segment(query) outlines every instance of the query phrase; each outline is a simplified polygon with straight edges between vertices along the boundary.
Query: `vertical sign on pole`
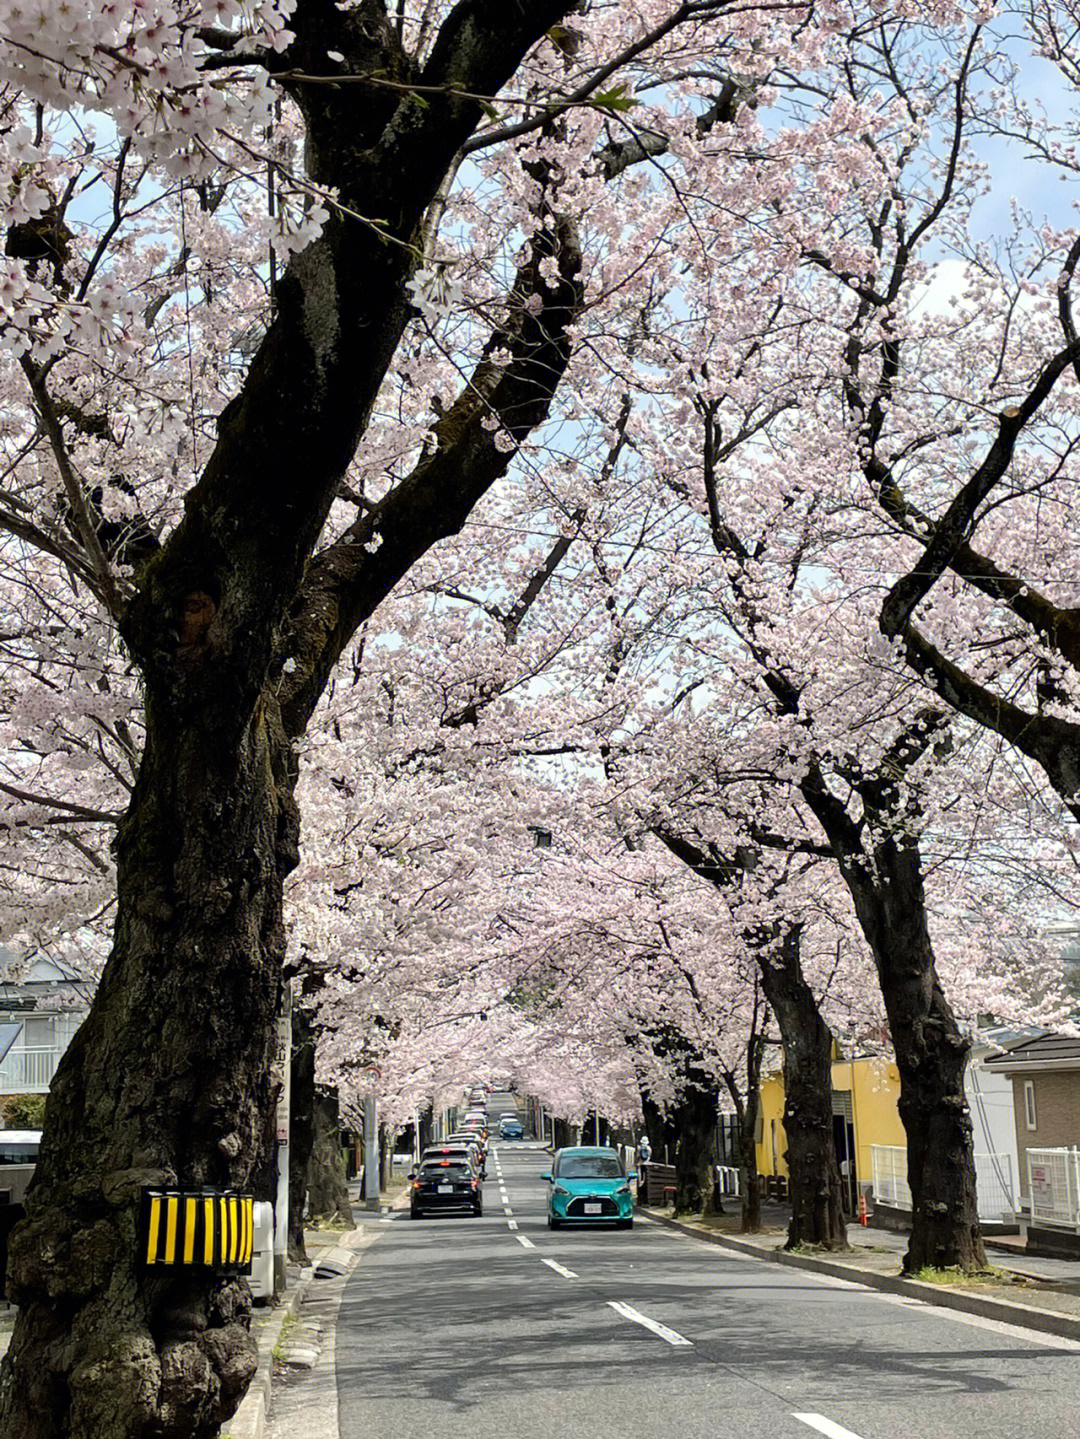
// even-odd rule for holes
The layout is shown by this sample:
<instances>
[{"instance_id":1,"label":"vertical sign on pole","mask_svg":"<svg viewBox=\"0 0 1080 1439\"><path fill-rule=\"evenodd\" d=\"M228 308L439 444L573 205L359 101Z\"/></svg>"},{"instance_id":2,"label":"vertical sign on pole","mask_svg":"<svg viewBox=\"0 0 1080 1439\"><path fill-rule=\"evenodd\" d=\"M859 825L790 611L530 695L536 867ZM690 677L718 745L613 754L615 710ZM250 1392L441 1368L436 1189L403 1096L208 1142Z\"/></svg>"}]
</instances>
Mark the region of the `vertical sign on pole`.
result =
<instances>
[{"instance_id":1,"label":"vertical sign on pole","mask_svg":"<svg viewBox=\"0 0 1080 1439\"><path fill-rule=\"evenodd\" d=\"M379 1211L380 1206L378 1128L377 1103L373 1094L364 1100L365 1189L367 1210Z\"/></svg>"},{"instance_id":2,"label":"vertical sign on pole","mask_svg":"<svg viewBox=\"0 0 1080 1439\"><path fill-rule=\"evenodd\" d=\"M286 1286L286 1269L288 1246L289 1212L289 1142L291 1085L292 983L285 983L282 999L282 1011L278 1018L274 1076L280 1083L276 1117L277 1187L274 1210L274 1287L276 1292L283 1292Z\"/></svg>"}]
</instances>

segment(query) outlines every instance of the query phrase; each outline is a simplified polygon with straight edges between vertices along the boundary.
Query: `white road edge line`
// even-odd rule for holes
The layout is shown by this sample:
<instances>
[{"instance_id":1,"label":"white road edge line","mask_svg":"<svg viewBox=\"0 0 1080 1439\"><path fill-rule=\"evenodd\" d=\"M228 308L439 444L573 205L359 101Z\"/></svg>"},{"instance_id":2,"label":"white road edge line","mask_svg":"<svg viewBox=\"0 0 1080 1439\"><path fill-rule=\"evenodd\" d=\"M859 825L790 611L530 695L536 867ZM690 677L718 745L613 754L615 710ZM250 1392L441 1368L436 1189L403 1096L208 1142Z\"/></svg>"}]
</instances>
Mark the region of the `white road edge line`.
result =
<instances>
[{"instance_id":1,"label":"white road edge line","mask_svg":"<svg viewBox=\"0 0 1080 1439\"><path fill-rule=\"evenodd\" d=\"M678 1346L693 1347L692 1342L676 1332L643 1314L624 1302L618 1301L607 1301L608 1306L624 1317L652 1331L671 1345Z\"/></svg>"},{"instance_id":2,"label":"white road edge line","mask_svg":"<svg viewBox=\"0 0 1080 1439\"><path fill-rule=\"evenodd\" d=\"M821 1415L814 1413L794 1413L793 1417L831 1439L859 1439L858 1435L851 1431Z\"/></svg>"},{"instance_id":3,"label":"white road edge line","mask_svg":"<svg viewBox=\"0 0 1080 1439\"><path fill-rule=\"evenodd\" d=\"M535 1246L531 1240L525 1236L519 1233L518 1232L515 1236L517 1240L523 1247L530 1248L535 1248Z\"/></svg>"},{"instance_id":4,"label":"white road edge line","mask_svg":"<svg viewBox=\"0 0 1080 1439\"><path fill-rule=\"evenodd\" d=\"M548 1258L542 1258L541 1262L565 1278L570 1279L576 1279L578 1276L575 1272Z\"/></svg>"}]
</instances>

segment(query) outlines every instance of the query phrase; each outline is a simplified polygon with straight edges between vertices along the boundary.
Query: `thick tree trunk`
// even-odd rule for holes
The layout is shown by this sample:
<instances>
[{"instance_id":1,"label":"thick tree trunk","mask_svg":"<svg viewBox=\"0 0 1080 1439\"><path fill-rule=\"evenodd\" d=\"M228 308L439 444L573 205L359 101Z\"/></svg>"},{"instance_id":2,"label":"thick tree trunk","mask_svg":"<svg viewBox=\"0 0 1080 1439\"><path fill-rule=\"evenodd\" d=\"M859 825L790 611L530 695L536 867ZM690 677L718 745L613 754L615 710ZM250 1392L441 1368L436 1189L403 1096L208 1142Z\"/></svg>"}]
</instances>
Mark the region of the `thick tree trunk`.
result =
<instances>
[{"instance_id":1,"label":"thick tree trunk","mask_svg":"<svg viewBox=\"0 0 1080 1439\"><path fill-rule=\"evenodd\" d=\"M776 1018L784 1048L785 1107L783 1121L788 1147L786 1155L792 1211L785 1248L811 1244L837 1250L847 1247L846 1227L842 1213L840 1177L833 1135L831 1095L832 1036L800 967L801 926L788 925L757 948L762 988Z\"/></svg>"},{"instance_id":2,"label":"thick tree trunk","mask_svg":"<svg viewBox=\"0 0 1080 1439\"><path fill-rule=\"evenodd\" d=\"M331 1089L316 1087L313 1104L313 1141L307 1176L308 1206L311 1217L352 1225L354 1220L349 1198L340 1135L340 1113L337 1093Z\"/></svg>"},{"instance_id":3,"label":"thick tree trunk","mask_svg":"<svg viewBox=\"0 0 1080 1439\"><path fill-rule=\"evenodd\" d=\"M256 1365L247 1284L190 1266L144 1268L139 1223L143 1188L245 1188L265 1153L276 1014L281 995L283 879L296 862L297 828L288 750L271 700L259 705L245 724L227 692L216 708L150 707L147 744L132 805L117 835L118 911L114 945L90 1013L61 1062L49 1098L43 1143L24 1222L11 1237L11 1293L20 1309L0 1384L0 1433L20 1439L209 1439L237 1407Z\"/></svg>"},{"instance_id":4,"label":"thick tree trunk","mask_svg":"<svg viewBox=\"0 0 1080 1439\"><path fill-rule=\"evenodd\" d=\"M755 1233L761 1230L761 1189L756 1157L756 1134L760 1103L760 1085L761 1067L765 1043L763 1029L767 1012L760 1013L756 1002L746 1054L746 1090L742 1092L737 1075L732 1071L725 1071L724 1079L735 1108L738 1123L736 1129L742 1185L741 1233Z\"/></svg>"},{"instance_id":5,"label":"thick tree trunk","mask_svg":"<svg viewBox=\"0 0 1080 1439\"><path fill-rule=\"evenodd\" d=\"M290 1261L305 1265L309 1262L304 1239L304 1216L307 1202L308 1170L314 1139L315 1063L315 1047L310 1013L298 1005L293 1008L293 1040L290 1099L289 1208L288 1256Z\"/></svg>"},{"instance_id":6,"label":"thick tree trunk","mask_svg":"<svg viewBox=\"0 0 1080 1439\"><path fill-rule=\"evenodd\" d=\"M926 1267L959 1267L969 1272L987 1267L978 1218L971 1121L963 1088L969 1042L962 1034L939 983L927 924L918 850L890 839L878 847L879 858L888 865L882 885L864 897L859 919L865 912L901 1079L899 1110L907 1139L908 1180L913 1202L912 1232L904 1262L905 1274Z\"/></svg>"},{"instance_id":7,"label":"thick tree trunk","mask_svg":"<svg viewBox=\"0 0 1080 1439\"><path fill-rule=\"evenodd\" d=\"M558 0L506 6L478 0L453 6L430 49L422 104L393 84L414 75L391 19L380 6L298 5L289 63L308 71L340 47L354 77L382 76L379 86L299 86L309 177L340 197L321 237L291 259L276 287L274 314L241 388L217 418L217 441L200 477L184 497L183 517L113 611L147 694L146 744L134 797L116 836L118 896L114 945L89 1016L61 1063L47 1107L44 1142L26 1219L11 1237L9 1271L19 1319L0 1374L0 1434L6 1439L209 1439L237 1407L255 1367L246 1284L188 1266L143 1268L138 1221L144 1187L245 1188L266 1158L272 1102L270 1073L284 953L282 882L297 861L292 739L300 737L350 636L422 554L462 526L474 505L506 471L511 456L487 426L494 415L518 445L544 420L571 353L570 326L581 310L580 257L574 226L538 199L538 230L515 280L509 314L412 472L332 544L315 549L412 308L405 285L415 264L417 228L482 115L480 96L498 93L533 45L571 8Z\"/></svg>"},{"instance_id":8,"label":"thick tree trunk","mask_svg":"<svg viewBox=\"0 0 1080 1439\"><path fill-rule=\"evenodd\" d=\"M717 1084L699 1068L693 1068L677 1107L670 1117L677 1134L675 1149L676 1189L675 1209L679 1212L714 1212L714 1165L716 1161L716 1131L719 1106L719 1098Z\"/></svg>"},{"instance_id":9,"label":"thick tree trunk","mask_svg":"<svg viewBox=\"0 0 1080 1439\"><path fill-rule=\"evenodd\" d=\"M851 894L860 924L873 954L888 1018L901 1082L899 1111L907 1139L908 1180L913 1202L912 1232L902 1268L907 1274L926 1266L979 1270L987 1264L978 1222L971 1123L963 1087L968 1046L938 981L928 924L914 801L909 799L907 814L901 812L894 778L865 782L860 790L867 816L868 853L863 828L853 824L844 807L813 772L803 786L803 794L826 830ZM922 754L931 728L926 724L898 742L894 767L903 770L906 744L913 755Z\"/></svg>"},{"instance_id":10,"label":"thick tree trunk","mask_svg":"<svg viewBox=\"0 0 1080 1439\"><path fill-rule=\"evenodd\" d=\"M759 1233L762 1225L761 1210L761 1189L760 1176L758 1172L754 1144L744 1145L744 1156L743 1171L745 1178L745 1192L743 1196L740 1226L740 1233Z\"/></svg>"}]
</instances>

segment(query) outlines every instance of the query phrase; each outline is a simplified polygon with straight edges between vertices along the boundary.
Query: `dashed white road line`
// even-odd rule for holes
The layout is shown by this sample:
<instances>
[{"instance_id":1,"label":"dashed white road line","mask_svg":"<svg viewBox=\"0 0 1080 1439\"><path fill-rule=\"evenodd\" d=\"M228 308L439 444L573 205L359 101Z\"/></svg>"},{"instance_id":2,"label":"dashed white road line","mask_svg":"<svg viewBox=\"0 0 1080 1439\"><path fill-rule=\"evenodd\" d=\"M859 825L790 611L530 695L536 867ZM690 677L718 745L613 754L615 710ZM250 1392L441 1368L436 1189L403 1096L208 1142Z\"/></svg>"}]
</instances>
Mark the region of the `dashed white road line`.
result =
<instances>
[{"instance_id":1,"label":"dashed white road line","mask_svg":"<svg viewBox=\"0 0 1080 1439\"><path fill-rule=\"evenodd\" d=\"M607 1301L608 1306L624 1317L650 1330L671 1345L679 1347L692 1347L692 1341L645 1315L622 1301Z\"/></svg>"},{"instance_id":2,"label":"dashed white road line","mask_svg":"<svg viewBox=\"0 0 1080 1439\"><path fill-rule=\"evenodd\" d=\"M518 1227L517 1221L513 1219L507 1219L508 1228L512 1231L516 1231Z\"/></svg>"},{"instance_id":3,"label":"dashed white road line","mask_svg":"<svg viewBox=\"0 0 1080 1439\"><path fill-rule=\"evenodd\" d=\"M524 1235L517 1233L515 1236L517 1240L522 1246L530 1249L536 1247L531 1240Z\"/></svg>"},{"instance_id":4,"label":"dashed white road line","mask_svg":"<svg viewBox=\"0 0 1080 1439\"><path fill-rule=\"evenodd\" d=\"M808 1413L794 1413L793 1417L824 1435L829 1439L859 1439L858 1435L822 1415L806 1412Z\"/></svg>"},{"instance_id":5,"label":"dashed white road line","mask_svg":"<svg viewBox=\"0 0 1080 1439\"><path fill-rule=\"evenodd\" d=\"M543 1258L541 1262L565 1278L570 1279L576 1279L578 1276L575 1272L565 1267L554 1260Z\"/></svg>"}]
</instances>

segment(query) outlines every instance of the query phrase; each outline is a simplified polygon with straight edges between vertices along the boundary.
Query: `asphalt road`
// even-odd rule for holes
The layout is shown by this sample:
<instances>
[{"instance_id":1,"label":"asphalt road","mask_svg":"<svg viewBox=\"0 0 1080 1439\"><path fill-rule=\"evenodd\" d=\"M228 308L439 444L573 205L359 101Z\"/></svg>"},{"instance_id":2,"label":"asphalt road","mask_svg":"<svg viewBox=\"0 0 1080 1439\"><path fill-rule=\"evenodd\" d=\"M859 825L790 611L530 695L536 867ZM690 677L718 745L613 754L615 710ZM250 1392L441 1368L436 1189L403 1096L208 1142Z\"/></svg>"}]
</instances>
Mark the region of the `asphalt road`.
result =
<instances>
[{"instance_id":1,"label":"asphalt road","mask_svg":"<svg viewBox=\"0 0 1080 1439\"><path fill-rule=\"evenodd\" d=\"M633 1229L546 1229L544 1172L551 1156L533 1145L495 1144L488 1168L484 1218L395 1219L353 1274L344 1295L337 1323L336 1356L341 1439L467 1434L472 1439L597 1439L622 1433L633 1439L839 1439L1022 1439L1080 1435L1079 1345L958 1316L800 1271L743 1258L640 1220Z\"/></svg>"}]
</instances>

